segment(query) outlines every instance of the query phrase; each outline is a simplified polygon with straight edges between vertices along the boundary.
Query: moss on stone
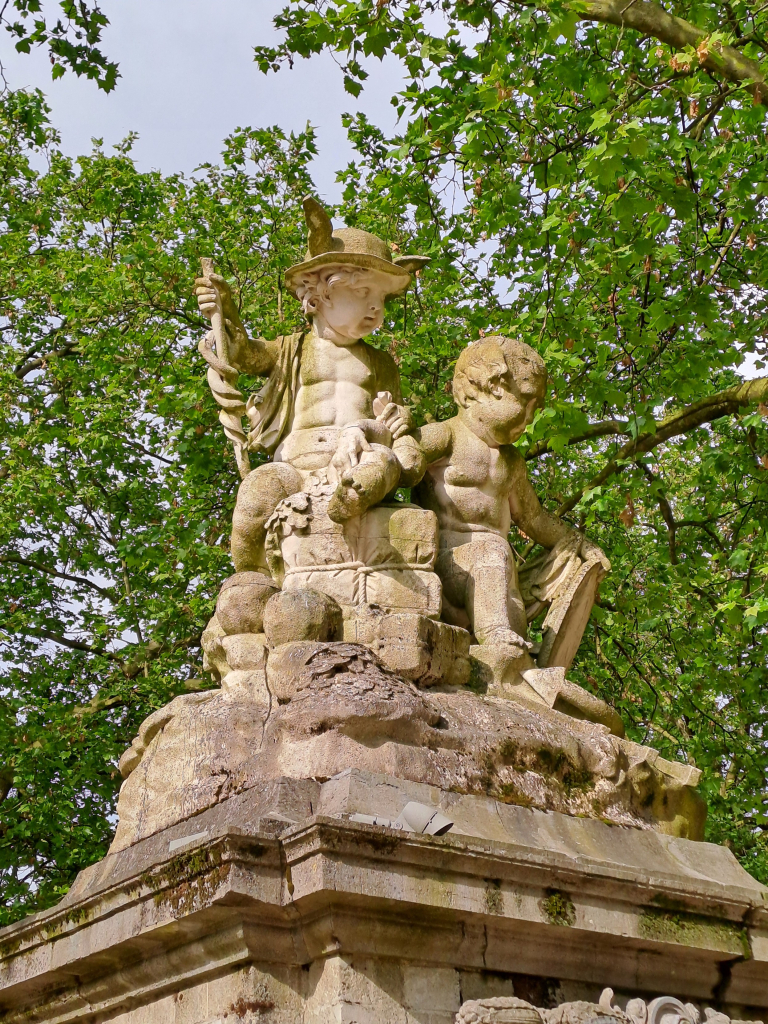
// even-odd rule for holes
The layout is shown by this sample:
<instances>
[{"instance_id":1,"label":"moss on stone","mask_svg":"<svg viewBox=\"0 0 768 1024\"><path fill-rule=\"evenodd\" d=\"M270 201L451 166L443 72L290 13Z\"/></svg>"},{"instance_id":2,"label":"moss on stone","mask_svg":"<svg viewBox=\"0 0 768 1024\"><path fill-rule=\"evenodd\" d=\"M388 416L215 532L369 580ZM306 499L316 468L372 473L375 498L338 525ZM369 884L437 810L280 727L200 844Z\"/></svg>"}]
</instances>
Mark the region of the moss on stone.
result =
<instances>
[{"instance_id":1,"label":"moss on stone","mask_svg":"<svg viewBox=\"0 0 768 1024\"><path fill-rule=\"evenodd\" d=\"M694 947L722 950L747 959L753 958L747 928L739 923L717 919L685 911L673 906L646 907L639 916L638 934L644 939ZM654 902L660 902L663 897L655 897Z\"/></svg>"},{"instance_id":2,"label":"moss on stone","mask_svg":"<svg viewBox=\"0 0 768 1024\"><path fill-rule=\"evenodd\" d=\"M140 882L154 893L153 898L156 906L168 905L176 915L187 913L199 902L204 902L214 896L216 891L229 872L229 864L222 864L222 855L220 845L199 848L189 853L182 853L157 869L145 872L140 877ZM256 856L264 849L256 847Z\"/></svg>"},{"instance_id":3,"label":"moss on stone","mask_svg":"<svg viewBox=\"0 0 768 1024\"><path fill-rule=\"evenodd\" d=\"M489 684L489 672L486 666L473 657L469 659L470 668L469 677L465 685L466 688L480 695L487 695Z\"/></svg>"},{"instance_id":4,"label":"moss on stone","mask_svg":"<svg viewBox=\"0 0 768 1024\"><path fill-rule=\"evenodd\" d=\"M21 939L9 939L0 943L0 960L6 959L11 957L17 953L21 947Z\"/></svg>"},{"instance_id":5,"label":"moss on stone","mask_svg":"<svg viewBox=\"0 0 768 1024\"><path fill-rule=\"evenodd\" d=\"M575 906L568 894L555 889L550 889L542 902L542 908L545 915L551 924L570 927L574 925L576 917Z\"/></svg>"},{"instance_id":6,"label":"moss on stone","mask_svg":"<svg viewBox=\"0 0 768 1024\"><path fill-rule=\"evenodd\" d=\"M498 798L500 802L525 807L531 807L534 803L533 798L524 793L520 792L513 783L504 783L499 788Z\"/></svg>"},{"instance_id":7,"label":"moss on stone","mask_svg":"<svg viewBox=\"0 0 768 1024\"><path fill-rule=\"evenodd\" d=\"M501 891L501 884L500 880L494 879L487 879L485 889L485 900L486 912L493 915L499 915L503 913L503 895Z\"/></svg>"}]
</instances>

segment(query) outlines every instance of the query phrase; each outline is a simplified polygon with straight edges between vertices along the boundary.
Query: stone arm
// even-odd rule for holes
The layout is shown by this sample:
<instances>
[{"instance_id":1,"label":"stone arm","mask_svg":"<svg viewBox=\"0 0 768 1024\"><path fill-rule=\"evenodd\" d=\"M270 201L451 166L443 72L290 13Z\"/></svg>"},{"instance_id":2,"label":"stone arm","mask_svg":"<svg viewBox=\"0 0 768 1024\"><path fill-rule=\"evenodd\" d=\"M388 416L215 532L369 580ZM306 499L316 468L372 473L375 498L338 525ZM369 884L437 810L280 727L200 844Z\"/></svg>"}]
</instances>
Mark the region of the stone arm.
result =
<instances>
[{"instance_id":1,"label":"stone arm","mask_svg":"<svg viewBox=\"0 0 768 1024\"><path fill-rule=\"evenodd\" d=\"M400 486L411 488L416 487L422 480L429 464L449 454L452 446L452 432L446 423L426 425L396 439L392 446L401 468Z\"/></svg>"},{"instance_id":2,"label":"stone arm","mask_svg":"<svg viewBox=\"0 0 768 1024\"><path fill-rule=\"evenodd\" d=\"M453 433L449 421L426 424L414 431L413 435L422 451L427 464L431 464L451 455L453 444Z\"/></svg>"},{"instance_id":3,"label":"stone arm","mask_svg":"<svg viewBox=\"0 0 768 1024\"><path fill-rule=\"evenodd\" d=\"M227 282L221 275L213 274L195 280L195 291L201 313L210 319L218 309L221 313L229 338L227 356L229 365L241 372L256 376L264 376L271 372L277 360L279 352L279 344L277 340L271 341L261 338L253 339L249 338L241 319Z\"/></svg>"},{"instance_id":4,"label":"stone arm","mask_svg":"<svg viewBox=\"0 0 768 1024\"><path fill-rule=\"evenodd\" d=\"M579 537L581 541L578 554L585 560L600 560L606 571L610 570L610 562L600 548L592 541L578 532L558 517L546 511L541 505L535 491L528 478L524 459L516 449L512 449L514 453L512 484L509 497L509 504L512 521L523 530L526 535L546 549L551 549L559 542L571 536Z\"/></svg>"}]
</instances>

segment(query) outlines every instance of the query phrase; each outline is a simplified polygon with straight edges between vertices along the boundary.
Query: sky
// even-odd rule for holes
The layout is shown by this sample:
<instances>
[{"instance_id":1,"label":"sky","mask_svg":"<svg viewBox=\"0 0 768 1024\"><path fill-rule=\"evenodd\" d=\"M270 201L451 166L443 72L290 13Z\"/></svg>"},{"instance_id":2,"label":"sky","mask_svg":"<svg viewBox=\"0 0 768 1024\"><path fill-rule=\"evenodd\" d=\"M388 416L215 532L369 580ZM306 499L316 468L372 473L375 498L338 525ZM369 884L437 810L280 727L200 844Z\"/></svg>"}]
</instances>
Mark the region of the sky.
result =
<instances>
[{"instance_id":1,"label":"sky","mask_svg":"<svg viewBox=\"0 0 768 1024\"><path fill-rule=\"evenodd\" d=\"M342 197L334 176L353 154L340 119L342 113L363 110L384 132L394 129L396 116L389 98L400 88L401 74L396 60L372 61L365 66L370 75L359 101L344 91L341 73L330 55L322 54L264 76L253 61L253 46L274 43L280 38L271 21L288 0L124 0L103 0L101 7L110 20L101 49L120 65L121 76L113 93L106 94L93 83L70 72L53 82L47 52L41 48L28 55L16 54L10 35L0 31L0 59L10 88L38 87L45 93L52 110L51 121L61 134L63 151L74 157L92 150L91 138L102 138L106 148L118 143L132 130L140 135L133 152L139 169L189 173L202 163L218 160L224 138L237 127L278 125L286 131L303 129L308 121L317 129L319 154L310 167L321 199L334 204ZM751 356L738 369L745 378L762 375Z\"/></svg>"},{"instance_id":2,"label":"sky","mask_svg":"<svg viewBox=\"0 0 768 1024\"><path fill-rule=\"evenodd\" d=\"M277 124L285 130L302 130L309 120L318 130L319 155L312 167L321 198L333 203L341 197L334 173L346 164L351 153L341 121L342 112L364 110L375 123L386 130L393 128L396 116L389 100L398 87L398 69L395 61L368 63L370 77L359 100L344 92L341 73L330 55L319 55L273 74L262 75L253 60L254 45L275 43L279 37L271 22L286 0L122 0L103 0L101 7L110 20L100 48L120 65L121 76L113 93L105 94L93 82L69 72L52 82L47 52L41 48L28 55L16 55L10 35L0 32L0 57L10 88L38 87L45 93L52 108L52 123L61 133L64 152L72 156L92 151L91 138L103 138L106 148L120 141L132 130L140 135L133 153L140 169L189 172L202 163L217 161L224 137L237 127L266 127Z\"/></svg>"}]
</instances>

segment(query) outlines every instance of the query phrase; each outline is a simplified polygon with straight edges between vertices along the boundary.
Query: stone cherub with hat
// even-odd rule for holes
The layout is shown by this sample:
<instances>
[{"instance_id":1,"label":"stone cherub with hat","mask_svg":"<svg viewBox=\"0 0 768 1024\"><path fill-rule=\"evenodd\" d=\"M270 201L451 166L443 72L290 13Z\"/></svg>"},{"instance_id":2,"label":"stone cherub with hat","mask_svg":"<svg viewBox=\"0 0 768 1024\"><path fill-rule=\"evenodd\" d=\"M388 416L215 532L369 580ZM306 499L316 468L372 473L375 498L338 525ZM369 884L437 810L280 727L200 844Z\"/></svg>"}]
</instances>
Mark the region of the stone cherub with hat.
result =
<instances>
[{"instance_id":1,"label":"stone cherub with hat","mask_svg":"<svg viewBox=\"0 0 768 1024\"><path fill-rule=\"evenodd\" d=\"M391 357L363 340L382 323L385 298L405 290L422 257L393 258L383 240L356 229L334 230L318 202L308 198L309 256L286 273L286 283L311 322L304 332L272 340L248 338L225 282L205 259L195 292L212 328L198 346L209 366L208 379L242 476L233 523L232 551L236 572L222 584L212 617L202 635L203 667L221 684L218 690L184 694L149 718L120 764L127 780L120 794L118 850L178 820L273 779L331 778L350 768L465 792L638 825L657 817L672 835L701 832L701 806L691 795L695 769L666 762L649 749L620 739L624 725L613 708L565 677L608 562L598 547L540 507L514 444L544 398L546 370L538 355L519 341L495 336L469 345L457 360L453 392L460 410L451 420L415 428L402 403L397 368ZM512 522L546 550L518 571L507 537ZM238 371L268 376L267 384L247 403L236 386ZM528 624L547 606L540 649L534 650L526 635ZM408 485L421 504L388 500L398 485ZM248 451L265 452L271 460L251 470ZM566 785L575 769L590 785Z\"/></svg>"},{"instance_id":2,"label":"stone cherub with hat","mask_svg":"<svg viewBox=\"0 0 768 1024\"><path fill-rule=\"evenodd\" d=\"M273 590L323 596L322 608L344 612L345 633L360 637L371 626L360 624L370 610L431 619L442 647L464 646L506 693L567 705L572 713L601 720L620 731L620 723L604 704L563 678L581 640L600 581L610 565L599 547L540 507L514 443L543 400L547 372L539 355L522 343L495 336L468 346L458 359L453 391L460 410L454 419L417 428L402 404L398 370L391 356L362 340L382 324L385 298L403 292L426 257L392 257L386 242L354 227L333 231L330 218L316 200L307 197L303 206L309 229L308 258L285 273L286 286L302 304L311 329L272 341L248 338L224 278L209 272L195 283L201 312L226 326L228 360L236 370L270 377L265 387L244 406L251 425L247 446L271 455L271 461L243 475L233 519L232 553L237 575L228 584L240 586L246 576L269 597ZM545 554L518 574L507 536L513 521L545 549ZM543 642L534 662L526 635L528 622L547 606ZM385 502L398 486L412 487L419 505Z\"/></svg>"},{"instance_id":3,"label":"stone cherub with hat","mask_svg":"<svg viewBox=\"0 0 768 1024\"><path fill-rule=\"evenodd\" d=\"M307 259L285 272L285 286L300 301L311 325L308 331L271 340L249 338L224 277L210 273L195 282L200 311L209 318L221 317L228 335L228 362L238 371L269 378L263 390L249 399L247 413L251 426L247 448L266 453L273 460L248 474L240 487L233 521L232 554L236 571L268 571L264 546L266 523L281 500L304 489L308 474L326 469L337 487L328 512L336 522L359 516L401 485L408 486L423 475L424 462L416 442L408 435L414 426L409 410L403 406L398 372L392 356L367 344L363 339L382 325L385 299L403 292L411 282L411 274L429 261L425 256L392 256L388 245L373 234L354 228L333 229L329 215L315 199L308 197L303 201L308 230Z\"/></svg>"}]
</instances>

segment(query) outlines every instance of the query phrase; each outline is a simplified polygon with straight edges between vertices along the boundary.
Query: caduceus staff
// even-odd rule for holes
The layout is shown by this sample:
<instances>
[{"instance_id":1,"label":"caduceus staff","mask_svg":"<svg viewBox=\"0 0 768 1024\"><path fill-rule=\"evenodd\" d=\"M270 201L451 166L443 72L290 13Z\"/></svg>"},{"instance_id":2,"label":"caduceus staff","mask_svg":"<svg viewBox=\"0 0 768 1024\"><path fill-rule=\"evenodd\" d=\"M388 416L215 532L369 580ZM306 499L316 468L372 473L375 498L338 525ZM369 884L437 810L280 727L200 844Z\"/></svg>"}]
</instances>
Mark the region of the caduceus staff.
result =
<instances>
[{"instance_id":1,"label":"caduceus staff","mask_svg":"<svg viewBox=\"0 0 768 1024\"><path fill-rule=\"evenodd\" d=\"M217 309L211 317L211 329L199 343L198 349L208 364L207 379L213 396L220 408L219 418L227 438L232 442L240 476L244 479L251 470L247 447L248 440L242 426L242 420L246 413L245 398L237 388L238 372L229 362L229 335L221 311ZM203 276L209 278L214 273L213 260L209 258L200 258Z\"/></svg>"}]
</instances>

